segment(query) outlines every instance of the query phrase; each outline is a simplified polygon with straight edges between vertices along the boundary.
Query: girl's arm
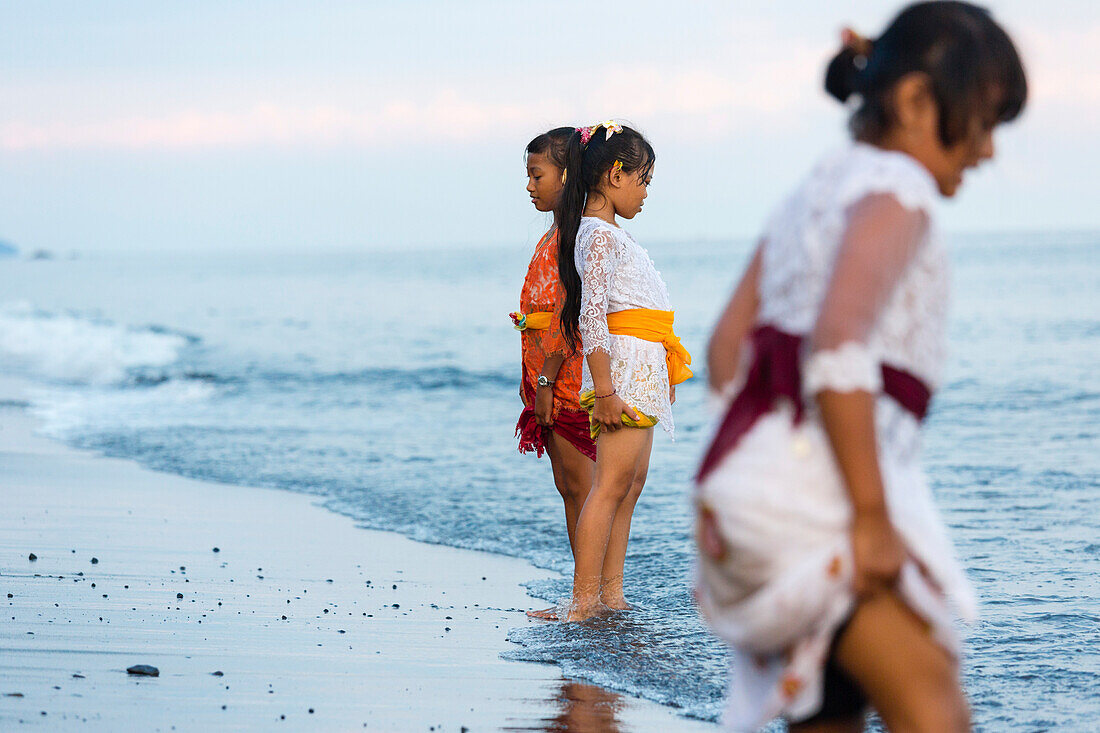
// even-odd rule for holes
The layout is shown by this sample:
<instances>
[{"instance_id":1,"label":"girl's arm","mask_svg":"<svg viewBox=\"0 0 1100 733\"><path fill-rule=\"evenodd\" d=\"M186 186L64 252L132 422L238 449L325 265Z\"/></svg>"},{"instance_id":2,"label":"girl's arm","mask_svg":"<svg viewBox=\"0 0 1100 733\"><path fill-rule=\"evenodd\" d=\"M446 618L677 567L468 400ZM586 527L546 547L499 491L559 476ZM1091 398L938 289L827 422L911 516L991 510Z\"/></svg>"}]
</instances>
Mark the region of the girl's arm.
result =
<instances>
[{"instance_id":1,"label":"girl's arm","mask_svg":"<svg viewBox=\"0 0 1100 733\"><path fill-rule=\"evenodd\" d=\"M551 426L553 422L553 405L554 395L552 386L536 386L535 403L534 408L536 423L545 426ZM552 382L555 381L565 358L564 353L554 353L545 358L540 374Z\"/></svg>"},{"instance_id":2,"label":"girl's arm","mask_svg":"<svg viewBox=\"0 0 1100 733\"><path fill-rule=\"evenodd\" d=\"M907 551L890 522L878 458L874 418L875 396L881 389L881 366L866 349L866 341L894 287L920 245L928 225L924 212L905 208L892 195L878 194L866 197L851 208L849 225L837 256L831 281L811 338L811 354L804 371L804 390L816 396L821 418L852 505L852 547L855 566L854 589L861 596L894 585Z\"/></svg>"},{"instance_id":3,"label":"girl's arm","mask_svg":"<svg viewBox=\"0 0 1100 733\"><path fill-rule=\"evenodd\" d=\"M726 307L714 328L708 345L707 360L709 385L714 390L720 392L735 378L740 362L741 345L754 324L759 304L759 283L763 243L757 249Z\"/></svg>"},{"instance_id":4,"label":"girl's arm","mask_svg":"<svg viewBox=\"0 0 1100 733\"><path fill-rule=\"evenodd\" d=\"M581 307L578 323L584 352L592 376L596 397L592 415L607 430L615 431L622 427L621 416L625 413L636 420L641 417L616 394L611 374L610 359L610 336L607 324L610 284L619 260L618 244L610 231L600 228L595 230L591 239L583 249L583 263L578 263L578 270L582 272Z\"/></svg>"}]
</instances>

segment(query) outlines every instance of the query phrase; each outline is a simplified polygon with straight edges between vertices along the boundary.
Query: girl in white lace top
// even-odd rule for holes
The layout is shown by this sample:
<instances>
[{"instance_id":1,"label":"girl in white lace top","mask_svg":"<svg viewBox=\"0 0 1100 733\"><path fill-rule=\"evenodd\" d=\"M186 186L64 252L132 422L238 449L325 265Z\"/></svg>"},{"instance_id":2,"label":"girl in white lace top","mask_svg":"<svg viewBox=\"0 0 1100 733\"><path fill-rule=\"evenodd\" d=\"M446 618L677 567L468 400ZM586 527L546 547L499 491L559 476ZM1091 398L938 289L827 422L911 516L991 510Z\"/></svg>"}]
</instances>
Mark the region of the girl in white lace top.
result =
<instances>
[{"instance_id":1,"label":"girl in white lace top","mask_svg":"<svg viewBox=\"0 0 1100 733\"><path fill-rule=\"evenodd\" d=\"M937 197L955 195L965 170L993 156L992 129L1018 115L1027 96L1024 72L1011 40L984 10L957 1L911 5L873 42L846 31L844 47L829 67L825 87L842 101L854 92L862 100L851 121L856 142L820 163L768 221L759 248L713 334L708 357L712 387L733 398L701 466L698 482L698 603L709 624L734 650L726 724L733 730L754 730L778 715L789 719L792 731L856 731L862 729L866 707L873 707L890 730L968 731L968 709L958 679L959 644L952 621L974 617L975 601L920 468L920 422L943 369L948 278L946 257L932 221Z\"/></svg>"},{"instance_id":2,"label":"girl in white lace top","mask_svg":"<svg viewBox=\"0 0 1100 733\"><path fill-rule=\"evenodd\" d=\"M574 539L575 569L573 593L566 621L580 621L606 609L629 609L623 591L623 568L633 511L646 479L655 424L673 433L671 409L675 384L691 376L687 366L691 359L674 335L667 289L648 254L617 223L617 217L631 219L641 211L652 175L655 156L651 145L636 131L611 121L589 128L579 128L569 143L567 165L557 218L559 225L559 268L566 293L561 318L563 332L584 354L580 403L590 411L591 434L597 441L595 479L578 518Z\"/></svg>"}]
</instances>

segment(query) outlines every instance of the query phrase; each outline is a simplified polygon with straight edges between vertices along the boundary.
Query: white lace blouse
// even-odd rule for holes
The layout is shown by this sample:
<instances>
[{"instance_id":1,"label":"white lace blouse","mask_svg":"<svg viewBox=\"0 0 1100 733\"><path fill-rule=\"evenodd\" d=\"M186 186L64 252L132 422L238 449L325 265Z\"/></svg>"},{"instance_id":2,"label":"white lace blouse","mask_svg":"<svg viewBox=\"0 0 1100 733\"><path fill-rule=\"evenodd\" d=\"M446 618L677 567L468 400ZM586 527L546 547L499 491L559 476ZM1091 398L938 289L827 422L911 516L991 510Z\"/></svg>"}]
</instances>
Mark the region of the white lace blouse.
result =
<instances>
[{"instance_id":1,"label":"white lace blouse","mask_svg":"<svg viewBox=\"0 0 1100 733\"><path fill-rule=\"evenodd\" d=\"M911 156L856 142L822 161L774 214L765 229L761 271L759 321L789 333L808 337L802 365L803 387L807 406L815 410L814 394L825 389L840 391L864 390L882 394L881 363L885 363L917 376L934 392L939 383L946 354L946 330L949 289L948 259L932 220L938 191L933 177ZM888 195L907 210L925 214L928 225L923 235L904 247L888 246L883 242L869 241L861 246L875 248L874 252L841 251L851 206L873 195ZM879 442L898 457L912 458L919 452L919 424L891 398L880 397L876 410ZM826 343L813 334L831 309L836 325ZM856 273L840 267L845 257L863 262ZM868 277L867 262L874 263L874 276ZM843 297L845 302L826 302L827 291L834 300Z\"/></svg>"},{"instance_id":2,"label":"white lace blouse","mask_svg":"<svg viewBox=\"0 0 1100 733\"><path fill-rule=\"evenodd\" d=\"M584 355L602 350L610 356L612 384L619 396L632 407L658 419L660 424L671 436L674 432L665 347L660 343L646 341L635 337L609 334L607 323L607 313L637 308L671 310L667 288L648 253L624 230L595 217L582 217L576 240L575 263L582 282L579 327ZM582 392L593 388L591 373L586 359L582 371Z\"/></svg>"},{"instance_id":3,"label":"white lace blouse","mask_svg":"<svg viewBox=\"0 0 1100 733\"><path fill-rule=\"evenodd\" d=\"M904 153L887 151L859 142L822 162L775 213L765 229L761 278L759 321L793 334L811 336L824 305L823 300L832 282L848 220L847 209L869 195L884 194L892 197L905 208L928 215L929 229L909 250L890 252L884 246L876 256L880 271L895 272L897 277L873 284L863 277L849 288L833 287L834 292L846 290L864 306L847 310L846 331L833 344L814 344L815 351L804 366L804 390L808 396L827 387L840 390L865 389L874 393L882 387L878 364L884 362L913 373L934 390L938 384L945 355L945 333L949 284L947 257L930 220L938 193L933 177L915 160Z\"/></svg>"}]
</instances>

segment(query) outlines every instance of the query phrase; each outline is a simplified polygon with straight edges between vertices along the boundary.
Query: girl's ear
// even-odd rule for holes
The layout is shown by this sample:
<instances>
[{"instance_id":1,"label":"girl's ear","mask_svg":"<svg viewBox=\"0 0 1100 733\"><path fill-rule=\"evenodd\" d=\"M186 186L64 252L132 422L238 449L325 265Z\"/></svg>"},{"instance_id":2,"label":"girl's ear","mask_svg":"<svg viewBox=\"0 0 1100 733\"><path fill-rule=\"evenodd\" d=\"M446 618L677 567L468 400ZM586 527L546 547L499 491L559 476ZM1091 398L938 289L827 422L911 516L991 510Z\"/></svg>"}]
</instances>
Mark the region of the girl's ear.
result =
<instances>
[{"instance_id":1,"label":"girl's ear","mask_svg":"<svg viewBox=\"0 0 1100 733\"><path fill-rule=\"evenodd\" d=\"M608 172L608 179L609 185L613 188L621 188L625 182L625 177L622 169L622 165L616 161L616 164L611 167Z\"/></svg>"},{"instance_id":2,"label":"girl's ear","mask_svg":"<svg viewBox=\"0 0 1100 733\"><path fill-rule=\"evenodd\" d=\"M939 113L932 90L930 77L921 72L913 72L902 77L894 87L892 103L894 116L899 127L910 134L918 131L923 133L936 132L939 122Z\"/></svg>"}]
</instances>

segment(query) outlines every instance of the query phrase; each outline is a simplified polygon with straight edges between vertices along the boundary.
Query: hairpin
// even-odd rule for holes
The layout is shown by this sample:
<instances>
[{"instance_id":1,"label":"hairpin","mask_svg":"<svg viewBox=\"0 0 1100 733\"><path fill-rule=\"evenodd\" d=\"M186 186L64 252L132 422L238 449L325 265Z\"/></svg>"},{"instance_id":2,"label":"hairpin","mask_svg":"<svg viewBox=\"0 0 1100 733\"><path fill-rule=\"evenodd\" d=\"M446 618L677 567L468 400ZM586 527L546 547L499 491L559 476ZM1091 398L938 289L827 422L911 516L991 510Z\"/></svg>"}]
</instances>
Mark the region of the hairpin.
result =
<instances>
[{"instance_id":1,"label":"hairpin","mask_svg":"<svg viewBox=\"0 0 1100 733\"><path fill-rule=\"evenodd\" d=\"M611 176L621 171L623 167L623 163L619 160L615 160L615 161L611 169Z\"/></svg>"}]
</instances>

